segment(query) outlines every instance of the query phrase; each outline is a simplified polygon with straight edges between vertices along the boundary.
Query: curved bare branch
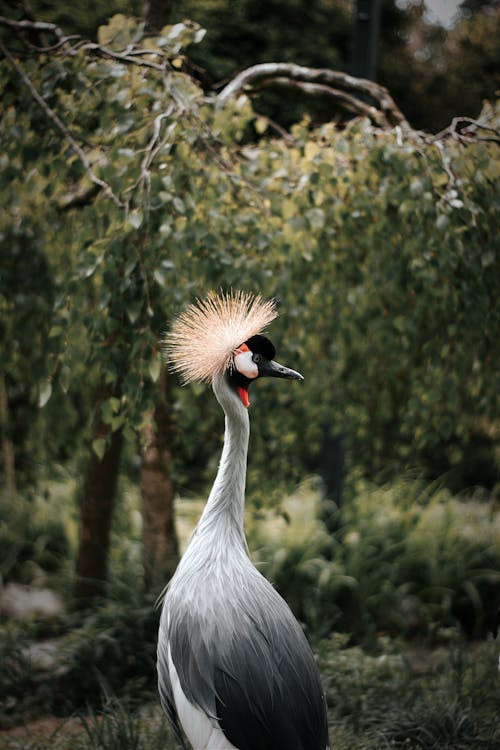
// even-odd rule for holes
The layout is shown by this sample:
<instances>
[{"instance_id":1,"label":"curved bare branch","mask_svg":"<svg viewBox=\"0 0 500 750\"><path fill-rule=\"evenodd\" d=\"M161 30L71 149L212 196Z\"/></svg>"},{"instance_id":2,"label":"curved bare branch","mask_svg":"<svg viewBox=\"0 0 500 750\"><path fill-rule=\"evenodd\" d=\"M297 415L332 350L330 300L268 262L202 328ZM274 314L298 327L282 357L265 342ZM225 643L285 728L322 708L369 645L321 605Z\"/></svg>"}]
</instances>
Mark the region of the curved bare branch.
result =
<instances>
[{"instance_id":1,"label":"curved bare branch","mask_svg":"<svg viewBox=\"0 0 500 750\"><path fill-rule=\"evenodd\" d=\"M331 98L344 110L355 115L364 115L380 127L388 127L389 125L383 113L375 107L368 104L356 98L348 93L324 84L298 81L283 77L278 77L267 81L263 82L260 88L273 87L299 91L299 92L308 96L316 97Z\"/></svg>"},{"instance_id":2,"label":"curved bare branch","mask_svg":"<svg viewBox=\"0 0 500 750\"><path fill-rule=\"evenodd\" d=\"M257 89L274 85L283 86L285 79L290 87L294 86L305 94L323 95L335 98L341 106L351 112L369 117L377 125L409 127L408 123L385 87L365 79L360 79L345 73L324 68L311 68L293 63L262 63L250 67L242 71L226 85L218 95L219 102L224 103L245 89ZM367 97L373 102L374 107L366 103Z\"/></svg>"},{"instance_id":3,"label":"curved bare branch","mask_svg":"<svg viewBox=\"0 0 500 750\"><path fill-rule=\"evenodd\" d=\"M160 64L143 58L145 55L156 56L162 56L161 50L126 50L120 53L85 39L78 35L65 36L58 26L48 22L24 20L17 21L0 15L0 26L4 26L18 32L25 31L52 33L56 38L57 44L50 47L39 48L39 50L50 51L62 46L67 46L66 54L75 55L79 49L92 53L104 58L113 59L123 63L136 65L142 67L148 67L163 72L169 64L167 60Z\"/></svg>"},{"instance_id":4,"label":"curved bare branch","mask_svg":"<svg viewBox=\"0 0 500 750\"><path fill-rule=\"evenodd\" d=\"M434 136L434 140L438 141L448 136L463 143L483 141L500 144L500 132L498 128L492 127L486 124L489 118L478 120L469 117L459 116L454 118L449 126ZM484 131L486 135L480 134L480 131Z\"/></svg>"},{"instance_id":5,"label":"curved bare branch","mask_svg":"<svg viewBox=\"0 0 500 750\"><path fill-rule=\"evenodd\" d=\"M66 38L60 28L55 24L41 21L21 20L19 21L2 16L0 16L0 24L17 31L28 31L49 32L55 35L60 40Z\"/></svg>"}]
</instances>

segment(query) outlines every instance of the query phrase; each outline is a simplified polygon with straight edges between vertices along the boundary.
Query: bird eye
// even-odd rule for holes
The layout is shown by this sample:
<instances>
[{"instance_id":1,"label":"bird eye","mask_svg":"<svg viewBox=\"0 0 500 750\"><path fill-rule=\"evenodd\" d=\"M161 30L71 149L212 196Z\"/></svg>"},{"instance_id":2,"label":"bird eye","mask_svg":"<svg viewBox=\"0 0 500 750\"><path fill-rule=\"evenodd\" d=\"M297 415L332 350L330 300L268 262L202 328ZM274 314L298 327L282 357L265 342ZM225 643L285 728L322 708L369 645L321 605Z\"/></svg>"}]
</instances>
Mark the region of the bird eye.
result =
<instances>
[{"instance_id":1,"label":"bird eye","mask_svg":"<svg viewBox=\"0 0 500 750\"><path fill-rule=\"evenodd\" d=\"M255 364L259 364L262 360L262 355L258 353L254 353L252 357L252 359Z\"/></svg>"}]
</instances>

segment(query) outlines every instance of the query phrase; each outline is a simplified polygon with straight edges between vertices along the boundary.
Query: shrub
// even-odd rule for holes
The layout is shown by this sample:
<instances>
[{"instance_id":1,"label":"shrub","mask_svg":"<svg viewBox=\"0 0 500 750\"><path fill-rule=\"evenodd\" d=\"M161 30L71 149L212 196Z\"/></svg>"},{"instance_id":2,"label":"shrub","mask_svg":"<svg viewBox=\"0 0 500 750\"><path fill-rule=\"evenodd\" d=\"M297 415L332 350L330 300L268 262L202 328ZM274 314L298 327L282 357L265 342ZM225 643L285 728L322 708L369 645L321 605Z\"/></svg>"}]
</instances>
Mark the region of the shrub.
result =
<instances>
[{"instance_id":1,"label":"shrub","mask_svg":"<svg viewBox=\"0 0 500 750\"><path fill-rule=\"evenodd\" d=\"M280 543L265 541L265 529L258 533L252 530L258 549L254 558L268 561L261 569L274 583L290 604L299 618L317 635L324 635L334 629L350 632L355 639L370 637L381 631L408 635L431 634L439 627L460 624L468 636L482 636L493 623L500 598L500 516L494 504L474 497L454 497L447 490L412 480L401 480L377 489L362 489L337 513L338 531L329 537L321 521L302 526L302 536L295 540L284 535ZM317 496L311 493L302 497L302 501L317 509Z\"/></svg>"},{"instance_id":2,"label":"shrub","mask_svg":"<svg viewBox=\"0 0 500 750\"><path fill-rule=\"evenodd\" d=\"M333 747L344 747L335 741L338 734L344 741L346 748L403 748L407 750L466 750L473 747L478 750L494 750L500 738L500 731L496 718L497 693L496 652L491 643L472 650L468 649L459 641L437 651L424 651L412 665L400 644L383 639L377 641L372 652L368 654L359 647L346 647L347 637L336 634L320 646L320 667L327 694Z\"/></svg>"},{"instance_id":3,"label":"shrub","mask_svg":"<svg viewBox=\"0 0 500 750\"><path fill-rule=\"evenodd\" d=\"M53 511L45 498L39 497L29 499L19 495L14 503L8 502L6 498L0 496L0 548L2 552L0 559L0 582L16 581L28 584L40 570L52 574L60 571L69 555L69 543L64 520Z\"/></svg>"},{"instance_id":4,"label":"shrub","mask_svg":"<svg viewBox=\"0 0 500 750\"><path fill-rule=\"evenodd\" d=\"M74 614L71 619L72 628L63 644L65 672L60 681L59 705L63 709L68 702L72 707L82 707L87 704L100 705L103 690L126 701L133 707L156 694L156 645L159 616L153 597L130 596L126 599L103 601L87 613Z\"/></svg>"}]
</instances>

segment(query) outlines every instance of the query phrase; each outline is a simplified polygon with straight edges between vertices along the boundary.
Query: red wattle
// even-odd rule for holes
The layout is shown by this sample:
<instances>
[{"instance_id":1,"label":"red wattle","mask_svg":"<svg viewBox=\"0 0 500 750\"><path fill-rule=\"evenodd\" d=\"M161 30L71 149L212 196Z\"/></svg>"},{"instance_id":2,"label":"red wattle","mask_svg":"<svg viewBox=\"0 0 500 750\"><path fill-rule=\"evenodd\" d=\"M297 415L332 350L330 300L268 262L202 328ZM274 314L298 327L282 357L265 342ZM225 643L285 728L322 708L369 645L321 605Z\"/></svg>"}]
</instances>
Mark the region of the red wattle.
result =
<instances>
[{"instance_id":1,"label":"red wattle","mask_svg":"<svg viewBox=\"0 0 500 750\"><path fill-rule=\"evenodd\" d=\"M246 408L248 408L250 404L247 389L246 389L242 387L238 387L237 390L240 398L243 404Z\"/></svg>"}]
</instances>

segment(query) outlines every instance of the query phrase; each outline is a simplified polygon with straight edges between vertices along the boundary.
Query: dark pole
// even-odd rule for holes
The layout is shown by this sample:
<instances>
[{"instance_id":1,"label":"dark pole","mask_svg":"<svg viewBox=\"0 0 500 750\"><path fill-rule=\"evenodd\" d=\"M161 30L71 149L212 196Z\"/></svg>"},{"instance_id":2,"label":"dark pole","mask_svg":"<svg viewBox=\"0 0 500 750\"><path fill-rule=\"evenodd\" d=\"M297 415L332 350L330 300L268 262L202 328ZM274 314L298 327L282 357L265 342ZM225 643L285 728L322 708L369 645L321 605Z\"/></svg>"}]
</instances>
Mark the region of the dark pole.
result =
<instances>
[{"instance_id":1,"label":"dark pole","mask_svg":"<svg viewBox=\"0 0 500 750\"><path fill-rule=\"evenodd\" d=\"M352 35L350 69L351 75L375 81L376 77L378 43L381 0L356 0L356 6L353 25Z\"/></svg>"},{"instance_id":2,"label":"dark pole","mask_svg":"<svg viewBox=\"0 0 500 750\"><path fill-rule=\"evenodd\" d=\"M145 23L144 33L147 35L156 35L169 23L173 5L173 0L145 0L143 7L143 15Z\"/></svg>"}]
</instances>

